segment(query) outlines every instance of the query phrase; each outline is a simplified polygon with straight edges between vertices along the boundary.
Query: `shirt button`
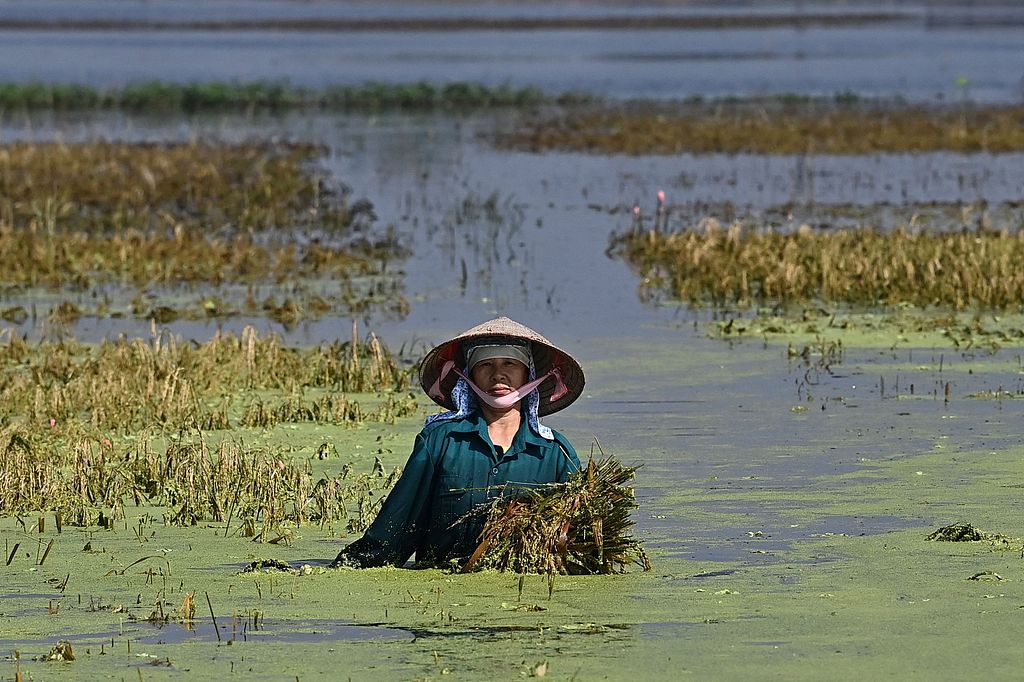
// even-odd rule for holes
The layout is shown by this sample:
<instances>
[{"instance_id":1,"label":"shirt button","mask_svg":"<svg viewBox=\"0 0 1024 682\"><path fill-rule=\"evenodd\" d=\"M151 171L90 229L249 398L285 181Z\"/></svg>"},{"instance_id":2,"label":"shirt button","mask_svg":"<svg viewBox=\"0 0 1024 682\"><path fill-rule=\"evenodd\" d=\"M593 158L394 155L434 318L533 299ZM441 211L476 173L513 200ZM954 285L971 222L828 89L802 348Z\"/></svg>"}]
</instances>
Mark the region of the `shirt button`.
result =
<instances>
[{"instance_id":1,"label":"shirt button","mask_svg":"<svg viewBox=\"0 0 1024 682\"><path fill-rule=\"evenodd\" d=\"M492 474L497 475L499 471L497 467L496 467L491 470L491 472Z\"/></svg>"}]
</instances>

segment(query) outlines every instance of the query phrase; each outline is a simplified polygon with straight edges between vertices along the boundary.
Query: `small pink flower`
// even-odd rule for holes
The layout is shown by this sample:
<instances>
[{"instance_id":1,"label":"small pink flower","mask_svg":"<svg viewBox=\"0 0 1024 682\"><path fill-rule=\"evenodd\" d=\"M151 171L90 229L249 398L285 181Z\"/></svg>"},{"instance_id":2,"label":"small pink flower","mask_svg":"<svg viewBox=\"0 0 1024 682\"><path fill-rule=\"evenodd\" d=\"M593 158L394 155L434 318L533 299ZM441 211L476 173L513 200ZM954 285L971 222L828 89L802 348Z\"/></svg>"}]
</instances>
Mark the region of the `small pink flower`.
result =
<instances>
[{"instance_id":1,"label":"small pink flower","mask_svg":"<svg viewBox=\"0 0 1024 682\"><path fill-rule=\"evenodd\" d=\"M54 429L56 425L56 419L54 418L50 418L49 422L51 430L52 429Z\"/></svg>"},{"instance_id":2,"label":"small pink flower","mask_svg":"<svg viewBox=\"0 0 1024 682\"><path fill-rule=\"evenodd\" d=\"M659 190L657 193L657 197L658 201L659 204L663 204L665 202L666 196L665 192L663 190Z\"/></svg>"},{"instance_id":3,"label":"small pink flower","mask_svg":"<svg viewBox=\"0 0 1024 682\"><path fill-rule=\"evenodd\" d=\"M112 441L108 438L104 438L102 442L105 447L110 448L112 449L113 445L112 446Z\"/></svg>"},{"instance_id":4,"label":"small pink flower","mask_svg":"<svg viewBox=\"0 0 1024 682\"><path fill-rule=\"evenodd\" d=\"M633 211L634 215L639 216L641 211L640 207L636 204L633 208Z\"/></svg>"}]
</instances>

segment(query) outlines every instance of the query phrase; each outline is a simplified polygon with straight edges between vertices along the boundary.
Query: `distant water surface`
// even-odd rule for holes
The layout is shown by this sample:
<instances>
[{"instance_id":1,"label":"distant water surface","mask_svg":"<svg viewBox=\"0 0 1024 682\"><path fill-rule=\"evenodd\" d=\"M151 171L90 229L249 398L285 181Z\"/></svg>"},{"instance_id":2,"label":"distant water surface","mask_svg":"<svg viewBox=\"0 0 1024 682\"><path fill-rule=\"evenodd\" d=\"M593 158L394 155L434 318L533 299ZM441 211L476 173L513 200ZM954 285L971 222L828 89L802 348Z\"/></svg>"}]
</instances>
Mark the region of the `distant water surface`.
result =
<instances>
[{"instance_id":1,"label":"distant water surface","mask_svg":"<svg viewBox=\"0 0 1024 682\"><path fill-rule=\"evenodd\" d=\"M615 98L749 95L781 92L828 95L849 90L865 96L899 96L918 101L969 97L978 101L1015 102L1024 98L1024 7L972 3L933 5L907 3L850 5L793 2L694 6L555 3L266 2L239 0L204 2L23 1L0 2L0 81L76 82L107 88L150 79L185 82L200 80L282 80L313 87L367 82L472 81L491 85L536 86L552 92L583 90ZM517 18L586 20L621 18L624 28L590 28L526 29L395 30L372 22L449 20L506 21ZM676 21L722 20L718 28L630 28L627 20L645 17ZM801 24L800 17L854 16L879 16L872 21ZM316 28L346 21L370 22L358 30ZM195 29L193 22L223 22L221 30ZM80 28L89 21L110 21L113 29ZM274 22L305 22L304 29L285 30ZM257 23L248 30L225 30L241 20ZM750 17L774 18L772 23L749 25ZM36 22L32 30L9 28L18 22Z\"/></svg>"}]
</instances>

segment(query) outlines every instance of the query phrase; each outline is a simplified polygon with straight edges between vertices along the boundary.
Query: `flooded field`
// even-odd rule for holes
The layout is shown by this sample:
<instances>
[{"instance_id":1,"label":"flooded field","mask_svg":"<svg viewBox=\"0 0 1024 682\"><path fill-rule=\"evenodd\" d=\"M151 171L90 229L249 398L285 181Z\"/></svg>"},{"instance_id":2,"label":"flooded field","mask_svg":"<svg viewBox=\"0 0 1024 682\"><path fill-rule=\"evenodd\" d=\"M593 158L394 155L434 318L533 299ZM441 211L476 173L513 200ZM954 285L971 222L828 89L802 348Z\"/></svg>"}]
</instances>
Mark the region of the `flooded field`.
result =
<instances>
[{"instance_id":1,"label":"flooded field","mask_svg":"<svg viewBox=\"0 0 1024 682\"><path fill-rule=\"evenodd\" d=\"M35 527L36 515L6 519L3 615L7 670L49 676L227 674L328 679L329 660L340 655L354 679L544 675L616 678L641 666L644 678L667 678L679 667L701 676L744 677L761 668L797 678L826 664L837 678L952 667L970 678L967 650L993 646L987 673L1016 666L1008 633L1020 603L1020 545L926 543L924 535L959 520L1016 539L1023 520L1013 499L1020 481L1023 319L1011 311L981 314L900 309L810 311L772 318L773 311L691 309L678 303L642 304L632 268L606 253L611 235L631 229L634 203L654 217L658 190L666 191L670 223L726 200L758 216L790 204L793 211L826 211L830 201L858 207L868 217L899 210L897 185L924 205L1012 202L1021 182L1013 156L937 154L815 157L687 155L678 157L506 152L490 146L494 118L292 115L280 118L217 116L182 123L108 114L61 119L43 115L5 130L8 139L242 140L274 137L327 144L321 167L372 204L377 224L392 225L411 255L397 265L408 310L400 315L368 312L357 321L411 356L466 324L501 312L536 325L576 353L588 372L588 391L575 407L553 420L585 454L594 439L627 464L638 464L636 529L655 566L653 572L603 578L557 577L550 598L543 578L528 579L521 594L515 576L386 570L328 571L323 567L350 534L341 522L300 526L284 544L260 544L209 520L187 529L164 525L164 510L128 507L112 528ZM419 415L355 428L325 423L232 428L229 437L311 459L328 443L338 454L316 466L330 476L346 461L367 472L375 455L388 467L401 465L426 408L422 400ZM166 324L168 331L198 340L251 325L301 347L350 337L351 319L327 315L292 325L247 315ZM10 328L38 339L55 332L41 311L67 295L88 311L90 294L8 291L4 305L35 305L41 316ZM85 314L71 331L86 340L126 333L148 339L149 319ZM271 556L305 568L295 573L239 573L249 562ZM72 642L75 662L40 662L59 640ZM187 594L197 602L192 621L178 615Z\"/></svg>"},{"instance_id":2,"label":"flooded field","mask_svg":"<svg viewBox=\"0 0 1024 682\"><path fill-rule=\"evenodd\" d=\"M15 280L11 266L0 290L0 321L0 446L8 504L31 489L79 480L82 493L6 511L0 522L0 679L462 679L719 679L1012 678L1019 674L1018 624L1024 601L1024 434L1024 311L1019 302L989 308L809 300L785 305L733 300L715 307L682 302L674 289L650 290L650 274L611 245L618 236L704 229L709 221L825 235L853 228L1020 235L1024 152L708 153L523 152L498 145L498 137L523 124L522 111L462 113L207 113L169 117L115 112L6 112L0 132L0 162L9 163L21 145L63 145L125 144L121 167L155 188L163 165L150 146L202 144L248 154L265 148L306 150L303 167L358 211L361 232L401 246L385 259L370 250L365 271L388 280L378 305L348 305L367 290L341 287L350 274L307 270L229 283L230 313L202 307L222 281L125 277L97 284L81 278L52 286ZM637 469L635 531L654 568L607 576L525 576L494 572L326 568L341 546L357 537L432 406L423 396L410 398L407 371L433 344L499 313L523 321L574 354L587 372L587 390L571 408L548 419L586 456L599 447ZM763 89L891 94L899 75L860 61L865 83L840 70L816 86L812 49L807 72L770 76ZM927 99L952 85L973 52L958 49L964 21L920 33L934 55L955 54L907 95ZM5 197L0 223L22 221L42 252L69 218L52 203ZM1012 102L1011 86L1024 70L1005 67L970 76L971 99ZM160 203L181 234L213 223L200 202L174 202ZM300 249L331 248L321 225L298 219L307 196L275 219L302 225ZM179 473L142 495L111 498L162 460ZM263 304L271 295L309 302L313 290L329 304L288 317ZM845 29L891 45L907 23ZM756 50L727 32L698 34L718 50ZM231 466L195 475L185 465L194 451ZM202 509L173 486L208 493L230 509ZM146 216L139 189L118 200L121 216ZM740 32L792 47L792 29ZM733 65L756 60L733 55L708 67L727 82ZM1015 31L981 22L986 35L1020 46ZM298 15L333 5L264 4ZM74 75L55 59L30 76ZM932 16L961 16L972 8L936 4ZM959 522L979 532L927 536ZM614 43L635 53L636 36L623 31ZM89 15L75 3L53 3L73 18ZM12 16L31 16L30 4L8 3ZM62 180L52 195L67 201L72 181ZM273 180L303 195L304 181ZM812 27L799 35L834 45ZM203 314L153 315L157 307ZM31 468L44 451L55 465ZM986 17L1014 10L985 5ZM114 82L127 74L98 66ZM176 231L159 222L153 238ZM154 42L185 39L171 30ZM107 256L99 242L89 262ZM282 74L256 63L265 78Z\"/></svg>"}]
</instances>

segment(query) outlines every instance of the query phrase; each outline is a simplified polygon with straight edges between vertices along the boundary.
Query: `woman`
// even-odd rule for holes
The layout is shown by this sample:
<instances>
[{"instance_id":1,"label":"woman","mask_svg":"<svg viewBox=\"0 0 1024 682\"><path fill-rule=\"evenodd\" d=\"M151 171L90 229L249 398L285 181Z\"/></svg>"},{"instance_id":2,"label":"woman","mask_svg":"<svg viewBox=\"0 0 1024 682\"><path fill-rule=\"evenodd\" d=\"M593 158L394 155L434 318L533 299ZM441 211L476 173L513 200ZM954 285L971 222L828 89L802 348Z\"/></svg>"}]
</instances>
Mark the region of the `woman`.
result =
<instances>
[{"instance_id":1,"label":"woman","mask_svg":"<svg viewBox=\"0 0 1024 682\"><path fill-rule=\"evenodd\" d=\"M333 566L366 567L404 564L415 552L417 565L434 566L464 561L474 550L484 523L481 515L464 518L474 507L499 495L514 494L519 489L565 480L580 467L577 455L565 437L542 424L539 418L564 408L579 398L586 380L577 361L536 332L504 316L471 329L431 350L420 367L420 384L429 397L450 411L431 416L418 436L404 472L364 536L342 549Z\"/></svg>"}]
</instances>

